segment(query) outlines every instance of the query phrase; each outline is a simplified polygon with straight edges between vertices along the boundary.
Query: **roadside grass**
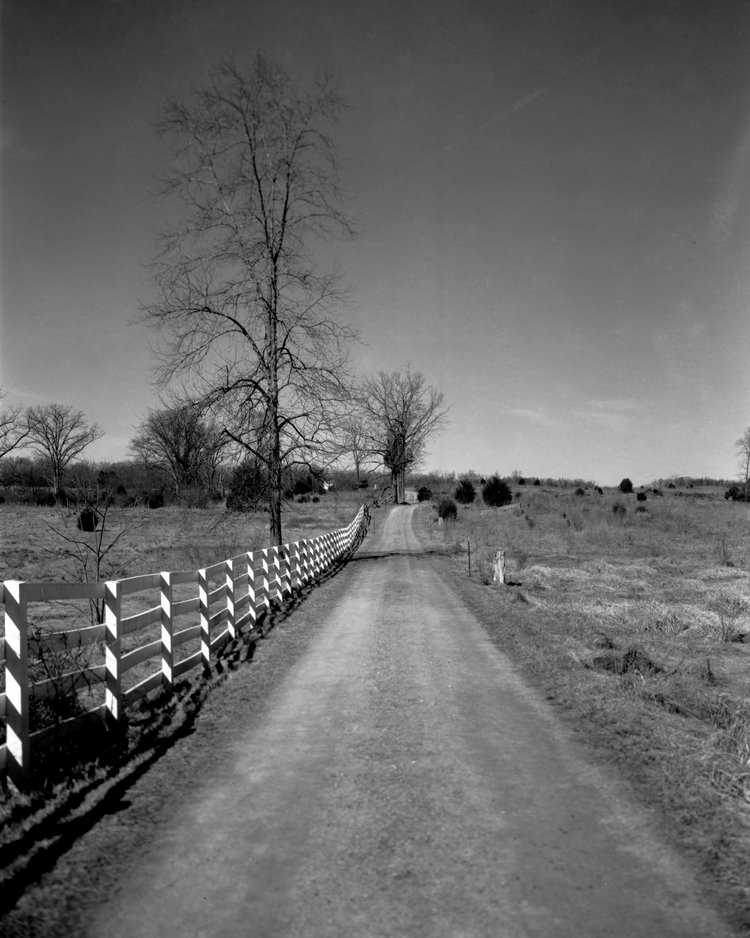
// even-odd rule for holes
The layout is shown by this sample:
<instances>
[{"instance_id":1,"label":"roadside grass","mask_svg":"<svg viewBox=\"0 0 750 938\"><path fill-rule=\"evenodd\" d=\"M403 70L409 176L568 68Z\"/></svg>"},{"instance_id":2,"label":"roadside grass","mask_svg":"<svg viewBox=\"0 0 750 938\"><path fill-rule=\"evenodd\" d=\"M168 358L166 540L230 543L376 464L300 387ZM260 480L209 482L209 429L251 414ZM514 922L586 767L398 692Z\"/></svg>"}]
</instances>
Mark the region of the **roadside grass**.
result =
<instances>
[{"instance_id":1,"label":"roadside grass","mask_svg":"<svg viewBox=\"0 0 750 938\"><path fill-rule=\"evenodd\" d=\"M496 643L586 737L600 758L617 764L648 804L658 806L667 835L701 868L705 881L730 892L735 922L750 934L750 645L741 639L750 632L750 512L745 505L725 502L722 491L653 495L644 503L618 493L575 495L569 491L526 489L509 509L490 509L478 504L461 507L457 522L437 526L434 509L419 509L416 524L424 541L446 546L445 571ZM506 587L492 584L495 551L506 551ZM473 574L468 576L469 544Z\"/></svg>"},{"instance_id":2,"label":"roadside grass","mask_svg":"<svg viewBox=\"0 0 750 938\"><path fill-rule=\"evenodd\" d=\"M124 532L116 547L117 577L169 570L194 570L244 552L269 545L267 513L228 513L223 508L197 509L175 507L150 510L146 508L112 509L108 521L114 531L121 527ZM66 544L53 528L60 528L60 513L55 508L43 508L0 504L3 546L0 562L0 579L76 581L81 578L64 551ZM333 492L313 503L286 502L283 515L285 541L289 542L318 535L350 522L361 504L361 492ZM104 703L104 684L88 686L84 678L76 691L32 702L31 717L32 731L58 725L67 718ZM77 602L36 603L30 606L29 633L34 636L90 625L90 609L87 601ZM60 651L30 660L31 680L53 679L70 672L85 673L85 667L104 663L104 645L100 643L81 649ZM45 761L50 767L56 760L75 777L90 760L96 761L97 746L107 752L111 740L98 734L86 752L72 750L68 741ZM123 615L130 615L159 604L158 589L127 596L123 601ZM160 636L158 624L123 638L123 653ZM127 686L132 686L155 670L154 661L148 660L127 672ZM196 594L197 586L190 584L175 589L175 602ZM181 658L200 650L200 638L181 645ZM0 665L0 692L4 690L5 672ZM4 724L0 723L0 744L5 740ZM0 640L4 634L4 623L0 618ZM44 770L40 770L41 785L45 788ZM60 779L53 770L49 778Z\"/></svg>"}]
</instances>

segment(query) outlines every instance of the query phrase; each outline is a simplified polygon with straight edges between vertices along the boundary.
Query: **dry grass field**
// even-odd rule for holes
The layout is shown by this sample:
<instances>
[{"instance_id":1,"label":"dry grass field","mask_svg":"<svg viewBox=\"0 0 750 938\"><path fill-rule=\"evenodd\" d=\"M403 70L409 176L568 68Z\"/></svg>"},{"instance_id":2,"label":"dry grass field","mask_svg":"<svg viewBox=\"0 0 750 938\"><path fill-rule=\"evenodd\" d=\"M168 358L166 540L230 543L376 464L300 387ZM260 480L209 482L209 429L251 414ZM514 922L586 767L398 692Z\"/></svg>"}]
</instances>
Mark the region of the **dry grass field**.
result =
<instances>
[{"instance_id":1,"label":"dry grass field","mask_svg":"<svg viewBox=\"0 0 750 938\"><path fill-rule=\"evenodd\" d=\"M265 513L230 513L221 508L113 508L108 511L104 531L82 532L76 527L77 512L71 509L2 504L0 508L0 580L55 581L100 581L163 571L192 571L250 550L269 546L268 517ZM363 499L358 492L333 492L314 501L286 502L282 518L285 542L313 537L350 523ZM92 625L101 615L88 601L35 603L29 607L29 636L74 629ZM32 731L45 728L79 712L79 708L90 709L104 702L104 684L87 687L85 680L76 694L57 695L52 701L34 701L31 712ZM73 651L61 651L41 659L30 658L31 680L43 680L104 663L102 642ZM123 615L131 615L159 604L158 589L137 593L123 599ZM159 628L153 625L123 638L123 653L159 638ZM127 671L127 686L133 686L158 668L150 659ZM175 589L174 601L197 596L197 585L189 584ZM103 549L113 545L103 558L97 577L93 559L99 538ZM180 647L186 658L201 648L197 637ZM4 690L5 671L0 666L0 691ZM0 742L4 741L4 726L0 726ZM0 618L0 638L4 633L4 624ZM81 558L88 558L85 571Z\"/></svg>"},{"instance_id":2,"label":"dry grass field","mask_svg":"<svg viewBox=\"0 0 750 938\"><path fill-rule=\"evenodd\" d=\"M516 486L513 507L491 510L480 502L458 508L458 520L439 527L435 510L418 512L422 537L448 546L447 571L496 644L508 654L607 762L615 761L656 812L655 823L665 823L672 838L716 884L733 888L739 919L750 929L750 506L725 501L722 489L664 490L663 496L648 492L646 502L614 491L575 495L572 490ZM492 585L495 551L506 550L506 586Z\"/></svg>"}]
</instances>

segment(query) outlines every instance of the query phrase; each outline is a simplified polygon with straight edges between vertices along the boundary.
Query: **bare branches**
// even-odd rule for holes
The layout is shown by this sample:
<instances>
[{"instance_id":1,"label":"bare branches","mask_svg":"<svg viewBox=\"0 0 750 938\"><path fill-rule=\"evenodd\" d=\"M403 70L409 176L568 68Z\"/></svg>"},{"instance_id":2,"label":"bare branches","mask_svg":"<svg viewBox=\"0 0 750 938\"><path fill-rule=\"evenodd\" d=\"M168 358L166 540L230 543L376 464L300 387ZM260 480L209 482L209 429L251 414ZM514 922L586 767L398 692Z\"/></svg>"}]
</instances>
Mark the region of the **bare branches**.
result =
<instances>
[{"instance_id":1,"label":"bare branches","mask_svg":"<svg viewBox=\"0 0 750 938\"><path fill-rule=\"evenodd\" d=\"M162 250L155 268L157 300L144 307L144 320L160 333L158 380L163 388L180 381L194 400L211 409L228 437L259 460L268 475L272 538L277 544L281 537L281 468L302 451L311 453L323 445L332 412L346 396L349 377L347 346L354 333L334 320L331 311L345 299L335 274L317 271L312 248L316 238L352 235L351 225L342 209L333 141L327 130L342 110L340 97L330 82L323 79L311 93L299 93L282 66L258 55L245 72L230 60L219 65L206 85L187 102L169 102L161 130L175 142L175 164L163 191L183 205L182 223L162 238Z\"/></svg>"},{"instance_id":2,"label":"bare branches","mask_svg":"<svg viewBox=\"0 0 750 938\"><path fill-rule=\"evenodd\" d=\"M7 404L0 407L0 458L10 453L24 441L28 435L28 427L25 420L23 408L20 404ZM6 395L0 388L0 406L4 400Z\"/></svg>"},{"instance_id":3,"label":"bare branches","mask_svg":"<svg viewBox=\"0 0 750 938\"><path fill-rule=\"evenodd\" d=\"M424 455L428 438L440 429L447 413L443 394L427 384L423 374L407 366L406 372L380 373L367 379L362 390L361 405L366 416L369 436L368 450L382 459L384 466L391 471L398 501L403 501L406 472L418 465Z\"/></svg>"},{"instance_id":4,"label":"bare branches","mask_svg":"<svg viewBox=\"0 0 750 938\"><path fill-rule=\"evenodd\" d=\"M104 434L95 423L89 426L82 411L76 411L69 405L51 403L43 406L31 408L26 413L28 437L30 448L44 460L53 492L57 496L60 490L65 469L71 461L79 456L92 443Z\"/></svg>"},{"instance_id":5,"label":"bare branches","mask_svg":"<svg viewBox=\"0 0 750 938\"><path fill-rule=\"evenodd\" d=\"M138 432L131 442L130 451L145 464L158 467L171 475L177 496L189 487L212 488L221 459L229 441L218 426L204 420L198 408L189 404L151 411L141 424Z\"/></svg>"}]
</instances>

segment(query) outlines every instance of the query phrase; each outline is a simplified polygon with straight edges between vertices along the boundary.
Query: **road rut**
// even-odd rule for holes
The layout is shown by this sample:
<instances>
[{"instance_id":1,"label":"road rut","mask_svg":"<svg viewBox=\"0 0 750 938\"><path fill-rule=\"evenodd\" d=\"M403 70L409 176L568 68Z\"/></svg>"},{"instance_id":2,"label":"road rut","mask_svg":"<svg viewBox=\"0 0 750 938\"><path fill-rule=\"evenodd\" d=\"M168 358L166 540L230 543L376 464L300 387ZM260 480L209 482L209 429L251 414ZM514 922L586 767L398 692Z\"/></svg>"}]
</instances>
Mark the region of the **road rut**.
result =
<instances>
[{"instance_id":1,"label":"road rut","mask_svg":"<svg viewBox=\"0 0 750 938\"><path fill-rule=\"evenodd\" d=\"M369 539L340 576L350 579L347 591L318 638L267 701L264 720L247 731L238 728L236 742L189 805L155 837L154 846L93 923L89 934L107 936L397 936L577 936L719 936L731 934L712 908L701 903L697 885L677 858L649 832L648 816L626 801L617 783L586 762L581 749L535 692L524 684L460 600L440 578L434 559L417 542L411 523L414 508L393 508L378 539Z\"/></svg>"}]
</instances>

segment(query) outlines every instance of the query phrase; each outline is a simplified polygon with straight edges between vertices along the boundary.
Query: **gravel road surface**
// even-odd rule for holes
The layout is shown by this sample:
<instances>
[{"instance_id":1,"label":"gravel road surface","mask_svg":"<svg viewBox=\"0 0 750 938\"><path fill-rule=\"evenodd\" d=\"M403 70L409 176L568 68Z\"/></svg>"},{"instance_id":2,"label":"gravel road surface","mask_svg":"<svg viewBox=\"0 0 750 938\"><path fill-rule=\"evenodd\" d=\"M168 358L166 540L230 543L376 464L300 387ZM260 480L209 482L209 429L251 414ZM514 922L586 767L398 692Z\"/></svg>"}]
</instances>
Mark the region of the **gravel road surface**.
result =
<instances>
[{"instance_id":1,"label":"gravel road surface","mask_svg":"<svg viewBox=\"0 0 750 938\"><path fill-rule=\"evenodd\" d=\"M702 900L688 869L651 834L648 816L628 802L617 782L586 762L582 749L538 695L523 683L441 577L430 553L422 549L412 530L413 507L392 508L379 537L370 537L340 576L347 578L348 588L317 638L266 702L263 720L237 732L236 746L211 769L210 784L196 785L196 798L154 838L154 844L93 924L90 935L123 938L154 936L430 936L551 936L721 937L732 933Z\"/></svg>"}]
</instances>

